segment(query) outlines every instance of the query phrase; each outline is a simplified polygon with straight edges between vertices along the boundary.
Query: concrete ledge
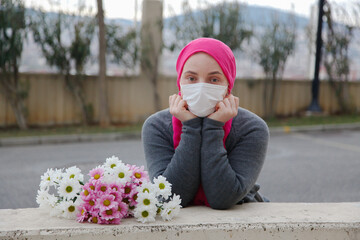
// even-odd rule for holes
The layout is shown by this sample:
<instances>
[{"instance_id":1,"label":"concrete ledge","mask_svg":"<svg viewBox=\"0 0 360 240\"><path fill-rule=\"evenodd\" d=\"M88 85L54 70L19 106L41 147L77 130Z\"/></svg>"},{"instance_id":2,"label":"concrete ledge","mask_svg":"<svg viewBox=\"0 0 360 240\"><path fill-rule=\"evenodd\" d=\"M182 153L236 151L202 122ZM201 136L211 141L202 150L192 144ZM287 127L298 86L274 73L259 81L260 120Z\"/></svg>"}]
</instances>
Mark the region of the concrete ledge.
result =
<instances>
[{"instance_id":1,"label":"concrete ledge","mask_svg":"<svg viewBox=\"0 0 360 240\"><path fill-rule=\"evenodd\" d=\"M51 217L41 209L32 209L0 210L0 239L100 239L104 240L111 239L194 239L296 239L316 239L320 240L324 239L349 239L353 240L360 239L360 203L254 203L235 206L229 210L213 210L206 207L189 207L181 210L179 216L171 222L164 222L160 219L154 223L146 224L141 224L132 219L126 219L119 225L102 225L74 222L76 221Z\"/></svg>"}]
</instances>

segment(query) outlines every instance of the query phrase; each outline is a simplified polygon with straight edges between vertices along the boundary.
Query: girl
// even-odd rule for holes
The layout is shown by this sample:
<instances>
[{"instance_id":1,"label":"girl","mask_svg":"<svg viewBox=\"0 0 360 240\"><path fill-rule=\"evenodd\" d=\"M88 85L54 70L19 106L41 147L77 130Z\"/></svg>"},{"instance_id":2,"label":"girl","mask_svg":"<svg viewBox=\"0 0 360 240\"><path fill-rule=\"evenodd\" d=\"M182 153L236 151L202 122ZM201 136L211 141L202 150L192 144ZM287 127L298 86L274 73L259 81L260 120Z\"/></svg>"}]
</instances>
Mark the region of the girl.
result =
<instances>
[{"instance_id":1,"label":"girl","mask_svg":"<svg viewBox=\"0 0 360 240\"><path fill-rule=\"evenodd\" d=\"M229 47L220 41L209 38L200 38L192 41L182 49L177 60L177 85L180 92L169 97L169 108L156 113L151 116L145 121L142 131L142 138L150 179L162 175L171 183L173 192L181 196L183 207L191 204L208 206L215 209L226 209L238 203L261 201L265 200L258 192L259 186L255 183L258 177L265 158L269 136L268 127L262 119L249 111L238 107L239 99L231 94L236 75L236 68L234 55Z\"/></svg>"}]
</instances>

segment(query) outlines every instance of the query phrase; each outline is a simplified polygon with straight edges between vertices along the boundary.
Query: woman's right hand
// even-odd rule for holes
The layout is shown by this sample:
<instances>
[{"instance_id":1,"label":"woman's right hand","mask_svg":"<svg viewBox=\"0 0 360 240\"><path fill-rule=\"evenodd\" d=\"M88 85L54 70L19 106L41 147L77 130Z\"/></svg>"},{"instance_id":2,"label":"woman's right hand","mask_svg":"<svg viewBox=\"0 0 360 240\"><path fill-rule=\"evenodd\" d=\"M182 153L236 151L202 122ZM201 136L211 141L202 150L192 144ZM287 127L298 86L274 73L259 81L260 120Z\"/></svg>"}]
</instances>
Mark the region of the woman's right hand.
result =
<instances>
[{"instance_id":1,"label":"woman's right hand","mask_svg":"<svg viewBox=\"0 0 360 240\"><path fill-rule=\"evenodd\" d=\"M187 109L187 104L185 100L183 100L181 96L177 94L174 94L169 97L169 109L171 114L182 122L195 118L197 117Z\"/></svg>"}]
</instances>

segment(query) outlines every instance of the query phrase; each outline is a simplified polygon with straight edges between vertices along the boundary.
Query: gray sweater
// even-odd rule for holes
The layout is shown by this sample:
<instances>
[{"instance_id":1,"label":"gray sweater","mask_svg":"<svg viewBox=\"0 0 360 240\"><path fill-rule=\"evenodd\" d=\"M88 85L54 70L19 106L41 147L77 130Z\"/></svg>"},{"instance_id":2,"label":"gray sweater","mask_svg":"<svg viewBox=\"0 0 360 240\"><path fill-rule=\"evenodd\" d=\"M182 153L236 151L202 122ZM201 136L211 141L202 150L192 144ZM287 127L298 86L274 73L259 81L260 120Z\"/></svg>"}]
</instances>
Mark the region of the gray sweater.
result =
<instances>
[{"instance_id":1,"label":"gray sweater","mask_svg":"<svg viewBox=\"0 0 360 240\"><path fill-rule=\"evenodd\" d=\"M240 107L237 116L233 118L231 130L225 142L226 150L223 144L224 133L223 128L224 123L207 118L196 118L183 122L181 138L178 148L174 149L173 138L172 116L167 108L152 115L145 122L142 129L142 139L150 180L162 174L172 185L172 191L180 196L184 207L190 204L194 198L201 183L207 199L211 207L215 209L226 209L238 203L258 201L264 201L258 193L259 186L255 184L264 162L269 136L268 128L265 122L256 115Z\"/></svg>"}]
</instances>

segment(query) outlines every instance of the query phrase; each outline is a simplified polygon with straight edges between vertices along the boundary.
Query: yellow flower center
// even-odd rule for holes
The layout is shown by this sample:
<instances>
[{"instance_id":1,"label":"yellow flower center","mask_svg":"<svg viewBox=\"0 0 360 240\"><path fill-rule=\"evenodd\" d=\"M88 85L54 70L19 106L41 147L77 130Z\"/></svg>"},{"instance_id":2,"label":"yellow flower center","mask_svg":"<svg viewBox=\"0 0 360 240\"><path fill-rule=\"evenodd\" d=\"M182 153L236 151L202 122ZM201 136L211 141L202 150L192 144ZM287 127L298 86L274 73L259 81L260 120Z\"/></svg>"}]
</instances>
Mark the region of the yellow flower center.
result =
<instances>
[{"instance_id":1,"label":"yellow flower center","mask_svg":"<svg viewBox=\"0 0 360 240\"><path fill-rule=\"evenodd\" d=\"M110 168L111 167L112 168L116 167L116 164L111 164Z\"/></svg>"},{"instance_id":2,"label":"yellow flower center","mask_svg":"<svg viewBox=\"0 0 360 240\"><path fill-rule=\"evenodd\" d=\"M160 189L164 189L165 188L165 184L164 183L160 183L159 186Z\"/></svg>"},{"instance_id":3,"label":"yellow flower center","mask_svg":"<svg viewBox=\"0 0 360 240\"><path fill-rule=\"evenodd\" d=\"M100 175L99 174L95 174L94 177L94 179L99 179L100 177Z\"/></svg>"},{"instance_id":4,"label":"yellow flower center","mask_svg":"<svg viewBox=\"0 0 360 240\"><path fill-rule=\"evenodd\" d=\"M100 190L104 192L108 189L107 188L106 186L103 186L99 189L102 189Z\"/></svg>"},{"instance_id":5,"label":"yellow flower center","mask_svg":"<svg viewBox=\"0 0 360 240\"><path fill-rule=\"evenodd\" d=\"M73 174L71 175L70 175L69 179L70 177L70 179L75 177L75 175Z\"/></svg>"},{"instance_id":6,"label":"yellow flower center","mask_svg":"<svg viewBox=\"0 0 360 240\"><path fill-rule=\"evenodd\" d=\"M171 214L171 210L166 214L170 215Z\"/></svg>"},{"instance_id":7,"label":"yellow flower center","mask_svg":"<svg viewBox=\"0 0 360 240\"><path fill-rule=\"evenodd\" d=\"M134 194L133 196L133 200L135 200L136 201L138 197L137 194Z\"/></svg>"},{"instance_id":8,"label":"yellow flower center","mask_svg":"<svg viewBox=\"0 0 360 240\"><path fill-rule=\"evenodd\" d=\"M97 217L92 217L92 221L93 223L97 223L98 221Z\"/></svg>"},{"instance_id":9,"label":"yellow flower center","mask_svg":"<svg viewBox=\"0 0 360 240\"><path fill-rule=\"evenodd\" d=\"M103 205L105 206L109 206L111 202L107 199L105 201L104 199Z\"/></svg>"},{"instance_id":10,"label":"yellow flower center","mask_svg":"<svg viewBox=\"0 0 360 240\"><path fill-rule=\"evenodd\" d=\"M90 200L89 203L92 207L93 206L95 205L95 202L92 200Z\"/></svg>"},{"instance_id":11,"label":"yellow flower center","mask_svg":"<svg viewBox=\"0 0 360 240\"><path fill-rule=\"evenodd\" d=\"M69 206L68 209L69 212L74 212L75 211L75 207L73 206Z\"/></svg>"},{"instance_id":12,"label":"yellow flower center","mask_svg":"<svg viewBox=\"0 0 360 240\"><path fill-rule=\"evenodd\" d=\"M89 194L88 190L84 190L84 195L86 196L90 195Z\"/></svg>"},{"instance_id":13,"label":"yellow flower center","mask_svg":"<svg viewBox=\"0 0 360 240\"><path fill-rule=\"evenodd\" d=\"M149 205L150 204L150 200L148 199L144 199L143 201L144 205Z\"/></svg>"},{"instance_id":14,"label":"yellow flower center","mask_svg":"<svg viewBox=\"0 0 360 240\"><path fill-rule=\"evenodd\" d=\"M134 174L137 179L140 179L141 178L141 174L140 173L136 173Z\"/></svg>"},{"instance_id":15,"label":"yellow flower center","mask_svg":"<svg viewBox=\"0 0 360 240\"><path fill-rule=\"evenodd\" d=\"M91 185L93 186L90 186L90 189L95 190L95 186Z\"/></svg>"},{"instance_id":16,"label":"yellow flower center","mask_svg":"<svg viewBox=\"0 0 360 240\"><path fill-rule=\"evenodd\" d=\"M113 213L111 209L110 210L106 210L106 214L108 215L112 215Z\"/></svg>"},{"instance_id":17,"label":"yellow flower center","mask_svg":"<svg viewBox=\"0 0 360 240\"><path fill-rule=\"evenodd\" d=\"M121 212L122 209L119 205L118 207L118 211Z\"/></svg>"},{"instance_id":18,"label":"yellow flower center","mask_svg":"<svg viewBox=\"0 0 360 240\"><path fill-rule=\"evenodd\" d=\"M124 178L125 176L124 172L120 172L118 175L119 178Z\"/></svg>"},{"instance_id":19,"label":"yellow flower center","mask_svg":"<svg viewBox=\"0 0 360 240\"><path fill-rule=\"evenodd\" d=\"M150 192L148 188L144 188L143 191L143 193L148 192L149 193Z\"/></svg>"},{"instance_id":20,"label":"yellow flower center","mask_svg":"<svg viewBox=\"0 0 360 240\"><path fill-rule=\"evenodd\" d=\"M66 190L67 193L71 193L73 189L72 186L67 186L65 190Z\"/></svg>"},{"instance_id":21,"label":"yellow flower center","mask_svg":"<svg viewBox=\"0 0 360 240\"><path fill-rule=\"evenodd\" d=\"M83 208L81 211L81 215L84 215L85 212Z\"/></svg>"},{"instance_id":22,"label":"yellow flower center","mask_svg":"<svg viewBox=\"0 0 360 240\"><path fill-rule=\"evenodd\" d=\"M126 187L125 188L125 193L128 194L130 193L131 189L132 188Z\"/></svg>"},{"instance_id":23,"label":"yellow flower center","mask_svg":"<svg viewBox=\"0 0 360 240\"><path fill-rule=\"evenodd\" d=\"M46 179L49 181L50 181L50 176Z\"/></svg>"},{"instance_id":24,"label":"yellow flower center","mask_svg":"<svg viewBox=\"0 0 360 240\"><path fill-rule=\"evenodd\" d=\"M148 217L149 214L148 211L143 211L142 213L142 217L144 217L144 218Z\"/></svg>"}]
</instances>

